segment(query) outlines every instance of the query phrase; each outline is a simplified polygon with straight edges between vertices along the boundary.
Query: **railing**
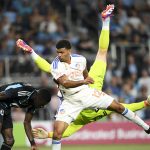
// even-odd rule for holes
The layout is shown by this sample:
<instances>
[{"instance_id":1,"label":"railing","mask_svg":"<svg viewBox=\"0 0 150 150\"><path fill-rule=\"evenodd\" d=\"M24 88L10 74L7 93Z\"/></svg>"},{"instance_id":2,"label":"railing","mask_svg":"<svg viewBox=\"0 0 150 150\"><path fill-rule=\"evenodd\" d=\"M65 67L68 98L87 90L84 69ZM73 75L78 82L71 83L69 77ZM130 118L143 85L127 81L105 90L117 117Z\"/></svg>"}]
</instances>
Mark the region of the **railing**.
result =
<instances>
[{"instance_id":1,"label":"railing","mask_svg":"<svg viewBox=\"0 0 150 150\"><path fill-rule=\"evenodd\" d=\"M22 56L11 56L1 57L0 60L0 75L1 81L0 79L0 84L13 82L18 81L28 82L34 85L34 86L38 86L40 84L40 80L41 76L40 69L38 69L36 65L35 65L30 57L31 56L24 55L20 55ZM135 45L136 44L129 45L111 44L110 47L110 55L113 61L118 64L121 68L125 67L126 63L127 49L132 51L133 47L135 52L135 53L140 51L143 49L147 50L147 55L149 55L150 57L150 45L146 44L148 45L141 44ZM94 60L96 55L96 51L95 54L82 53L87 58L88 62L92 62L90 63L91 65ZM55 56L51 56L53 55L49 56L44 56L44 58L45 58L51 62ZM53 83L51 76L49 79L50 85L53 85L52 81ZM136 50L134 47L136 46ZM27 62L28 60L28 64Z\"/></svg>"}]
</instances>

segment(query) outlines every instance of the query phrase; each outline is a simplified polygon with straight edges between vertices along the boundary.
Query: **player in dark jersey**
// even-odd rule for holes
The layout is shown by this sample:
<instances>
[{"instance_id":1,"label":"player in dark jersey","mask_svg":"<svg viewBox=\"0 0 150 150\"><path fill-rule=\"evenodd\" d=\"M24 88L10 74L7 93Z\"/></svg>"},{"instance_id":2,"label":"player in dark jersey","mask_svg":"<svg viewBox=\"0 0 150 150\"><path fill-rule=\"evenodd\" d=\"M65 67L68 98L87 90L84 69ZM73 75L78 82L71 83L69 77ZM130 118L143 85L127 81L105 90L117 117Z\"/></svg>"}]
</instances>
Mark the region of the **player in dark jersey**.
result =
<instances>
[{"instance_id":1,"label":"player in dark jersey","mask_svg":"<svg viewBox=\"0 0 150 150\"><path fill-rule=\"evenodd\" d=\"M27 108L24 121L24 126L26 134L31 144L31 150L37 150L37 149L32 133L31 121L34 113L36 109L41 108L45 105L49 103L51 99L50 89L48 88L43 88L38 90L29 84L24 83L20 82L15 82L15 83L4 85L0 87L0 130L4 139L4 141L2 145L1 150L11 150L12 147L14 143L13 132L13 125L11 115L11 107L14 107Z\"/></svg>"}]
</instances>

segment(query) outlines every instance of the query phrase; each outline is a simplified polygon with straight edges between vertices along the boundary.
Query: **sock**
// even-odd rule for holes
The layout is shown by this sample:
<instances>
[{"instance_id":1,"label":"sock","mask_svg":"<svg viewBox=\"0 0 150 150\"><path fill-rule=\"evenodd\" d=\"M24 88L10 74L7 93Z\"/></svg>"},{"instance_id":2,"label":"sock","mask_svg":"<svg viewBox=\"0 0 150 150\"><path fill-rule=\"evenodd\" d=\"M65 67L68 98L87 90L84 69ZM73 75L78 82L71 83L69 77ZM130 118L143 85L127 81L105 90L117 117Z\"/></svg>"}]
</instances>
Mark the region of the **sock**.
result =
<instances>
[{"instance_id":1,"label":"sock","mask_svg":"<svg viewBox=\"0 0 150 150\"><path fill-rule=\"evenodd\" d=\"M37 59L38 55L33 51L31 54L32 59L35 60Z\"/></svg>"},{"instance_id":2,"label":"sock","mask_svg":"<svg viewBox=\"0 0 150 150\"><path fill-rule=\"evenodd\" d=\"M109 17L104 20L102 20L102 30L109 30L110 21L110 17Z\"/></svg>"},{"instance_id":3,"label":"sock","mask_svg":"<svg viewBox=\"0 0 150 150\"><path fill-rule=\"evenodd\" d=\"M132 121L143 128L144 130L148 130L149 129L149 125L147 124L133 112L130 110L126 108L125 108L124 112L122 114L123 116Z\"/></svg>"},{"instance_id":4,"label":"sock","mask_svg":"<svg viewBox=\"0 0 150 150\"><path fill-rule=\"evenodd\" d=\"M3 143L0 150L11 150L11 146L7 145L8 144Z\"/></svg>"},{"instance_id":5,"label":"sock","mask_svg":"<svg viewBox=\"0 0 150 150\"><path fill-rule=\"evenodd\" d=\"M59 140L52 140L52 150L61 150L61 141Z\"/></svg>"}]
</instances>

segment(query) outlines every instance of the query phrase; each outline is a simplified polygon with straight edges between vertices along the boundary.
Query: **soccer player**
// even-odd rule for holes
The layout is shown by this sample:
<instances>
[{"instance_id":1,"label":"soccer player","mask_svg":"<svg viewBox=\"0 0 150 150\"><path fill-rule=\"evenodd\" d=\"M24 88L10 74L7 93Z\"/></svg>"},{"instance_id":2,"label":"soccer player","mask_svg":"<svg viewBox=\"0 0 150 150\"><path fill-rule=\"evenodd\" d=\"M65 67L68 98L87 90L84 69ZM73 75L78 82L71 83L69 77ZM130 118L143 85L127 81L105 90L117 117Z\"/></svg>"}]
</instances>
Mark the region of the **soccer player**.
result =
<instances>
[{"instance_id":1,"label":"soccer player","mask_svg":"<svg viewBox=\"0 0 150 150\"><path fill-rule=\"evenodd\" d=\"M48 104L51 99L51 96L49 88L45 88L38 90L37 90L29 84L24 83L20 82L14 82L16 83L7 84L0 87L0 130L2 134L4 141L2 145L1 150L11 150L11 147L12 149L14 143L13 132L13 125L11 115L11 107L14 107L27 108L24 121L24 126L26 134L30 142L31 146L31 150L37 150L37 149L32 132L31 121L34 113L36 109L42 108L44 105Z\"/></svg>"},{"instance_id":2,"label":"soccer player","mask_svg":"<svg viewBox=\"0 0 150 150\"><path fill-rule=\"evenodd\" d=\"M94 83L94 82L92 78L88 76L88 73L86 69L86 60L83 56L75 55L71 55L71 45L69 41L65 40L60 40L56 45L58 57L56 57L52 64L51 69L52 74L55 79L59 85L59 88L63 95L63 99L64 99L59 109L54 126L54 131L52 143L52 150L60 150L61 148L61 143L60 141L65 130L68 126L77 116L82 110L86 108L101 109L107 109L115 111L121 114L128 119L132 121L140 126L149 134L150 130L149 126L134 113L119 103L116 102L113 98L101 91L99 91L95 89L89 88L88 84L90 84ZM106 9L102 15L104 28L102 28L106 30L106 34L109 27L109 17L113 11L114 7L113 5L109 5ZM104 49L100 46L99 53L101 53L101 57L96 57L96 60L102 61L106 64L106 57L104 57L106 53L106 49ZM33 51L31 48L32 55L35 59L37 56Z\"/></svg>"},{"instance_id":3,"label":"soccer player","mask_svg":"<svg viewBox=\"0 0 150 150\"><path fill-rule=\"evenodd\" d=\"M58 112L56 116L56 120L54 123L54 131L52 139L52 150L61 150L61 139L64 132L72 121L76 119L78 115L82 110L87 108L112 110L118 113L142 127L146 132L146 133L150 133L150 129L148 124L147 124L134 113L130 110L126 108L121 104L116 101L112 97L101 91L96 90L89 87L88 84L92 84L93 83L93 79L92 78L88 76L88 73L86 69L86 60L83 56L75 55L71 55L71 46L69 41L65 40L60 40L56 45L58 57L56 57L52 63L52 75L59 85L59 88L63 96L63 100L62 103L59 108Z\"/></svg>"}]
</instances>

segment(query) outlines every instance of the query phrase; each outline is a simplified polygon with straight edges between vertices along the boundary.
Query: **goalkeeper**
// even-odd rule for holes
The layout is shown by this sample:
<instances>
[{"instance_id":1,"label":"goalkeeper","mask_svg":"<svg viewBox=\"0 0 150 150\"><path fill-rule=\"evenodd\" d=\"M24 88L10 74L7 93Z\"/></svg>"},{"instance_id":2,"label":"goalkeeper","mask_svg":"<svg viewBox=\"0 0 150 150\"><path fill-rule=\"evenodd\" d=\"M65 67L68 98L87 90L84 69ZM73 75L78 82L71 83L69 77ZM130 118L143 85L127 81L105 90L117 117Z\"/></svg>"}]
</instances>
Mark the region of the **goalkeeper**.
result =
<instances>
[{"instance_id":1,"label":"goalkeeper","mask_svg":"<svg viewBox=\"0 0 150 150\"><path fill-rule=\"evenodd\" d=\"M99 39L99 50L98 50L96 58L93 65L91 67L88 75L94 79L94 84L88 85L92 88L95 88L99 90L101 90L103 85L103 82L106 70L107 60L107 52L109 44L109 36L110 32L109 28L110 22L110 16L114 8L114 5L108 5L106 9L101 13L103 23L102 28L102 30ZM84 109L78 116L76 120L73 121L65 131L63 135L63 137L67 137L78 131L80 128L87 124L98 120L112 113L111 111L105 110L100 110ZM44 71L44 72L51 73L51 64L50 64L44 59L37 55L33 49L21 40L19 39L17 42L17 46L21 48L25 51L29 53L34 61L40 69ZM123 104L125 107L133 111L135 111L139 110L148 106L150 102L150 97L146 100L138 103L128 104ZM53 132L49 132L49 133L43 129L39 128L37 128L33 130L34 137L37 138L50 138L53 136Z\"/></svg>"}]
</instances>

